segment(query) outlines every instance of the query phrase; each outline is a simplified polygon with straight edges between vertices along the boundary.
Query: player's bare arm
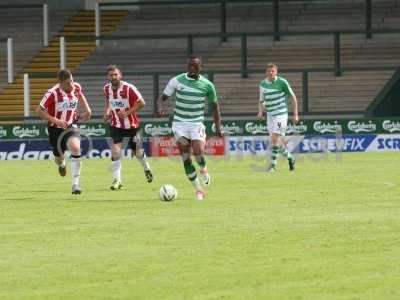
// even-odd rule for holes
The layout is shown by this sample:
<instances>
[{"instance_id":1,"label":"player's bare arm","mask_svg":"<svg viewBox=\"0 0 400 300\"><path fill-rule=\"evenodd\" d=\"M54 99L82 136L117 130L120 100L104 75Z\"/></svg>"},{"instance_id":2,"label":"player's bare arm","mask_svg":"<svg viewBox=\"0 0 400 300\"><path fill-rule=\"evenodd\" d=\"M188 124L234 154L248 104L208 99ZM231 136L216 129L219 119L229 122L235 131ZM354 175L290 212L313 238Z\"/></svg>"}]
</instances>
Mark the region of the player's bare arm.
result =
<instances>
[{"instance_id":1,"label":"player's bare arm","mask_svg":"<svg viewBox=\"0 0 400 300\"><path fill-rule=\"evenodd\" d=\"M259 119L263 119L265 114L266 114L266 110L265 107L262 102L259 102L258 108L258 112L257 117Z\"/></svg>"},{"instance_id":2,"label":"player's bare arm","mask_svg":"<svg viewBox=\"0 0 400 300\"><path fill-rule=\"evenodd\" d=\"M59 119L56 118L52 116L48 113L46 109L39 105L38 105L36 109L35 110L39 117L49 122L50 123L52 123L59 127L64 128L64 129L68 127L68 125L66 121Z\"/></svg>"},{"instance_id":3,"label":"player's bare arm","mask_svg":"<svg viewBox=\"0 0 400 300\"><path fill-rule=\"evenodd\" d=\"M213 117L216 128L216 135L220 137L222 137L221 125L221 121L220 110L218 102L214 102L216 103L213 103Z\"/></svg>"},{"instance_id":4,"label":"player's bare arm","mask_svg":"<svg viewBox=\"0 0 400 300\"><path fill-rule=\"evenodd\" d=\"M84 107L85 111L80 116L80 118L84 121L86 121L90 119L91 117L91 110L89 106L88 102L86 98L82 93L79 99L80 104Z\"/></svg>"},{"instance_id":5,"label":"player's bare arm","mask_svg":"<svg viewBox=\"0 0 400 300\"><path fill-rule=\"evenodd\" d=\"M157 117L161 117L166 115L167 112L166 111L164 108L164 102L170 97L162 93L162 95L158 98L157 103L157 111L156 113Z\"/></svg>"},{"instance_id":6,"label":"player's bare arm","mask_svg":"<svg viewBox=\"0 0 400 300\"><path fill-rule=\"evenodd\" d=\"M105 122L111 118L111 107L109 103L109 101L106 97L105 104L103 118L102 118L104 122Z\"/></svg>"},{"instance_id":7,"label":"player's bare arm","mask_svg":"<svg viewBox=\"0 0 400 300\"><path fill-rule=\"evenodd\" d=\"M145 105L145 103L144 99L140 98L134 105L133 107L128 110L124 111L122 111L118 112L118 116L122 118L124 118L130 115L135 112L137 112L142 109Z\"/></svg>"},{"instance_id":8,"label":"player's bare arm","mask_svg":"<svg viewBox=\"0 0 400 300\"><path fill-rule=\"evenodd\" d=\"M298 110L298 102L296 96L293 94L291 98L292 98L293 117L293 122L296 123L299 121Z\"/></svg>"}]
</instances>

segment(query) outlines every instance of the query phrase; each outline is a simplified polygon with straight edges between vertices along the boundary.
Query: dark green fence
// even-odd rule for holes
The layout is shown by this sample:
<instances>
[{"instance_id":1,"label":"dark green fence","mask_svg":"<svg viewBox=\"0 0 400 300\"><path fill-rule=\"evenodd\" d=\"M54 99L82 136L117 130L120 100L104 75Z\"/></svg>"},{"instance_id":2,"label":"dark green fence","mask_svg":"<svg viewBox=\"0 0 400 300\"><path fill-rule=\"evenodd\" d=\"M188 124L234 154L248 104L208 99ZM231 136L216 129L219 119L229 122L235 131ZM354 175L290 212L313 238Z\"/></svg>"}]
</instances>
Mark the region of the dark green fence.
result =
<instances>
[{"instance_id":1,"label":"dark green fence","mask_svg":"<svg viewBox=\"0 0 400 300\"><path fill-rule=\"evenodd\" d=\"M302 115L310 114L309 105L309 74L312 73L320 72L332 73L337 70L334 68L311 68L307 69L280 69L280 73L289 74L302 74ZM124 76L151 76L153 81L153 111L150 115L142 114L146 117L151 117L154 113L156 108L155 106L159 96L160 86L160 77L165 75L174 76L185 71L186 70L170 70L172 71L160 72L140 72L124 71ZM341 72L360 71L374 71L391 70L395 71L397 67L391 66L384 66L380 67L350 67L346 68L342 67L340 69ZM213 82L215 75L228 74L240 74L244 71L237 69L227 70L205 70L202 72ZM100 76L104 78L104 74L89 72L76 72L74 77L96 77ZM55 74L49 73L30 73L31 78L48 78L55 77ZM265 69L245 69L246 75L251 74L265 74ZM365 111L345 111L346 114L356 114L361 115L365 113ZM329 115L330 113L314 111L312 115L323 114ZM339 109L331 114L335 114L340 113L340 107ZM208 115L212 114L210 108L208 111ZM240 116L246 116L246 114L241 113ZM94 116L94 118L101 118L101 116ZM235 114L230 114L230 116L235 116ZM257 89L257 85L253 88Z\"/></svg>"},{"instance_id":2,"label":"dark green fence","mask_svg":"<svg viewBox=\"0 0 400 300\"><path fill-rule=\"evenodd\" d=\"M305 135L340 134L393 134L400 133L400 118L357 118L355 119L322 119L302 120L298 124L288 123L287 135ZM37 139L44 138L48 138L47 129L45 123L37 123L35 124L8 124L0 125L0 140ZM223 121L222 127L225 134L231 136L241 136L264 135L268 133L267 126L265 121L255 120L247 119L249 120L233 120ZM168 136L172 135L171 126L171 122L163 120L155 120L153 121L143 121L141 124L141 132L144 137L159 136ZM94 122L81 125L81 133L86 136L97 137L105 137L109 136L109 126L104 123ZM205 121L206 131L207 135L215 135L215 128L212 121Z\"/></svg>"}]
</instances>

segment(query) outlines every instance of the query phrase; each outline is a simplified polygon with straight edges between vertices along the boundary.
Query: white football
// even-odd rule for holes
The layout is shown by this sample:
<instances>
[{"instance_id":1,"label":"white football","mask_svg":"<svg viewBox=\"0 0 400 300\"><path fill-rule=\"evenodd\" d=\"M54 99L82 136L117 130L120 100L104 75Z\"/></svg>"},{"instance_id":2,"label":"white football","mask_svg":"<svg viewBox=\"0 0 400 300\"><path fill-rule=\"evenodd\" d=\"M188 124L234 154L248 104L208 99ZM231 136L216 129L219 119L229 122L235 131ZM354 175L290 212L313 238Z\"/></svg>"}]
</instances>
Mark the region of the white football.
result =
<instances>
[{"instance_id":1,"label":"white football","mask_svg":"<svg viewBox=\"0 0 400 300\"><path fill-rule=\"evenodd\" d=\"M161 201L171 201L177 198L178 197L178 193L176 189L173 185L167 184L161 187L159 191L159 196Z\"/></svg>"}]
</instances>

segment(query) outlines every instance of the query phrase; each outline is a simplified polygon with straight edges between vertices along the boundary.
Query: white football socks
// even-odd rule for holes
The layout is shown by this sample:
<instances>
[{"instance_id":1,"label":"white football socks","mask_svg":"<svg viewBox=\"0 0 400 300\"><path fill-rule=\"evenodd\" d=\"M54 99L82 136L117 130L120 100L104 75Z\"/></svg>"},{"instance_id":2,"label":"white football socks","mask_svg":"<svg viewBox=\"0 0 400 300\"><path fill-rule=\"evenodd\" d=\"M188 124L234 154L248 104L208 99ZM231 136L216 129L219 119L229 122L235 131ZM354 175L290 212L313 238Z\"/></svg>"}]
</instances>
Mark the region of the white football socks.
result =
<instances>
[{"instance_id":1,"label":"white football socks","mask_svg":"<svg viewBox=\"0 0 400 300\"><path fill-rule=\"evenodd\" d=\"M81 166L81 158L71 157L71 171L72 181L72 185L79 185L80 180Z\"/></svg>"},{"instance_id":2,"label":"white football socks","mask_svg":"<svg viewBox=\"0 0 400 300\"><path fill-rule=\"evenodd\" d=\"M196 190L197 191L201 191L203 190L200 183L198 176L196 176L196 178L192 181L191 181Z\"/></svg>"},{"instance_id":3,"label":"white football socks","mask_svg":"<svg viewBox=\"0 0 400 300\"><path fill-rule=\"evenodd\" d=\"M121 159L119 159L111 162L111 167L113 179L117 180L117 181L121 182Z\"/></svg>"},{"instance_id":4,"label":"white football socks","mask_svg":"<svg viewBox=\"0 0 400 300\"><path fill-rule=\"evenodd\" d=\"M147 161L146 155L144 152L142 157L137 157L137 158L141 164L145 171L150 170L150 166L148 162Z\"/></svg>"}]
</instances>

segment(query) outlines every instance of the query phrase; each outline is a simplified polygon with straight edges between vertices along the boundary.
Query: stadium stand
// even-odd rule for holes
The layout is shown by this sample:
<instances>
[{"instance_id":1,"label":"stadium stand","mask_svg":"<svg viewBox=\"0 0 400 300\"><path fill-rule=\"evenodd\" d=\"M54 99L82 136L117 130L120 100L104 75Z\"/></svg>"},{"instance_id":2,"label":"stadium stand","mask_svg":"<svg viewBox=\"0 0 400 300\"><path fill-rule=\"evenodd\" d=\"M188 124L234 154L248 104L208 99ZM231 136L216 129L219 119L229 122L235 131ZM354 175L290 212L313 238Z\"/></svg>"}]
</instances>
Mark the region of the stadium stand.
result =
<instances>
[{"instance_id":1,"label":"stadium stand","mask_svg":"<svg viewBox=\"0 0 400 300\"><path fill-rule=\"evenodd\" d=\"M152 40L116 40L106 41L90 56L84 62L77 70L77 78L86 83L88 99L92 99L92 104L95 114L100 114L103 110L103 96L100 88L106 79L104 73L97 77L92 75L79 75L83 73L99 71L99 66L103 66L103 73L107 64L118 64L123 71L152 72L181 71L185 70L186 44L186 39ZM174 6L146 7L138 11L131 11L118 28L112 35L135 34L173 34L218 33L220 28L219 9L218 5L178 7ZM227 32L234 32L249 31L256 26L264 29L272 26L272 14L271 5L257 4L236 4L227 6ZM147 104L144 113L152 113L154 104L153 83L152 76L126 76L126 80L134 82L142 92ZM194 48L196 53L202 56L204 63L221 47L220 38L202 38L194 41ZM292 19L296 17L301 9L301 3L287 4L281 11L281 24L288 26ZM170 76L161 76L159 94L162 89ZM240 61L240 54L233 59Z\"/></svg>"},{"instance_id":2,"label":"stadium stand","mask_svg":"<svg viewBox=\"0 0 400 300\"><path fill-rule=\"evenodd\" d=\"M304 4L302 12L296 20L295 19L288 28L290 30L302 31L317 30L364 30L365 28L365 6L366 2L358 0L353 1L343 0L337 0L335 1L309 1ZM392 11L397 10L398 1L394 0L380 0L378 1L372 1L372 22L374 28L380 27L383 23L383 18L389 18L394 15Z\"/></svg>"},{"instance_id":3,"label":"stadium stand","mask_svg":"<svg viewBox=\"0 0 400 300\"><path fill-rule=\"evenodd\" d=\"M393 71L374 71L368 72L353 71L345 72L339 77L329 73L309 73L309 111L326 113L338 111L349 112L365 110L383 85L390 77ZM275 42L270 39L256 38L248 39L248 67L255 69L264 68L266 62L271 61L277 62L282 69L334 68L333 35L307 36L283 36L279 42ZM288 27L288 31L337 30L361 30L365 25L365 15L362 8L362 1L351 2L346 1L319 2L305 4L297 18L293 18ZM341 36L341 58L343 67L361 67L398 66L400 62L399 43L389 34L377 34L370 40L366 40L365 35L345 34ZM231 113L247 111L258 97L258 92L255 88L261 76L251 76L247 79L242 79L238 76L228 75L220 75L216 80L219 86L225 87L219 89L223 105L223 111ZM227 42L211 57L207 61L205 66L209 69L231 69L240 68L240 40L236 39ZM395 26L394 20L400 11L397 1L381 1L374 5L373 24L374 28L386 27L386 20L390 21L388 28ZM283 74L292 83L300 101L300 111L302 111L302 87L301 74Z\"/></svg>"},{"instance_id":4,"label":"stadium stand","mask_svg":"<svg viewBox=\"0 0 400 300\"><path fill-rule=\"evenodd\" d=\"M372 72L351 71L345 72L339 78L331 73L309 73L309 93L310 112L331 112L339 109L343 111L363 111L373 99L385 82L391 77L392 71L376 71ZM271 61L277 62L281 68L288 69L333 68L333 47L332 42L312 42L310 37L306 37L302 40L295 41L290 40L277 43L248 42L249 49L248 64L249 68L260 69L264 68L266 62ZM396 66L400 63L399 46L396 42L390 47L380 47L386 38L377 35L374 40L366 42L355 39L342 43L342 59L344 67L383 66ZM253 103L258 96L258 91L254 88L260 79L261 74L254 74L243 80L239 76L227 75L220 75L215 78L219 86L224 86L223 90L219 89L223 100L229 100L229 105L224 105L224 112L233 112L237 109L231 105L232 102ZM228 42L212 57L205 63L208 69L219 69L240 68L240 62L237 58L240 54L240 46L238 42ZM301 73L293 74L284 74L280 74L291 81L299 98L301 111L302 84Z\"/></svg>"},{"instance_id":5,"label":"stadium stand","mask_svg":"<svg viewBox=\"0 0 400 300\"><path fill-rule=\"evenodd\" d=\"M0 94L0 116L19 115L23 115L23 73L29 73L32 78L30 81L31 85L31 109L32 111L51 84L55 83L55 74L59 69L59 37L64 35L67 39L66 45L67 59L67 67L73 71L81 62L86 57L95 49L95 45L93 41L88 42L76 41L68 41L68 37L83 35L88 35L89 32L94 32L94 12L83 11L74 14L70 13L65 19L65 25L60 27L59 31L54 35L48 47L44 47L37 51L36 55L29 57L29 62L24 64L18 74L14 83L9 85L2 90ZM102 14L103 19L102 24L102 33L107 34L114 29L121 19L125 17L127 11L107 11ZM35 73L47 73L51 75L41 78L34 78ZM36 26L41 29L41 21L38 20ZM24 48L21 44L18 48Z\"/></svg>"},{"instance_id":6,"label":"stadium stand","mask_svg":"<svg viewBox=\"0 0 400 300\"><path fill-rule=\"evenodd\" d=\"M90 43L81 42L69 43L67 62L85 88L87 97L91 101L95 116L103 112L103 97L101 88L105 81L105 69L108 64L119 64L123 71L129 74L133 72L148 72L147 75L126 75L125 80L134 82L143 94L148 104L144 112L150 114L154 108L153 77L150 72L170 72L170 75L161 75L159 79L159 94L169 78L176 73L185 70L186 38L152 39L122 39L121 35L130 35L218 33L220 26L218 5L181 6L166 5L162 6L144 6L123 15L113 25L107 24L107 15L112 11L103 11L102 20L103 32L109 30L110 35L96 48ZM238 74L222 74L217 72L214 76L224 113L237 114L251 114L255 112L258 95L258 83L263 77L262 70L267 62L273 61L279 64L282 70L281 74L290 81L300 101L300 111L302 111L302 70L319 68L330 69L334 68L334 45L333 33L317 35L282 35L279 42L265 36L249 36L247 40L247 66L249 70L261 70L257 73L248 72L248 78L243 78ZM341 76L334 76L333 72L308 72L308 109L310 113L363 112L393 72L388 70L362 71L344 70ZM365 30L365 1L340 1L308 1L284 2L280 7L280 30L284 32L314 31ZM398 34L374 34L372 39L366 39L364 34L340 34L341 67L365 67L398 66L400 59L400 44L397 40ZM203 57L204 70L239 70L241 65L241 45L239 37L229 37L225 43L218 36L194 39L194 51ZM255 4L227 4L227 32L259 32L272 31L272 3ZM400 9L398 0L373 1L372 28L400 28L398 20ZM78 15L85 20L73 19L64 28L62 34L83 35L94 32L93 13L82 12ZM24 69L31 72L40 69L55 71L58 63L38 56ZM53 40L51 49L43 49L41 53L49 52L57 61L58 43ZM74 47L84 54L72 60ZM21 105L11 113L22 113L22 101ZM43 83L42 94L44 86L46 79L36 79ZM32 95L33 105L38 98Z\"/></svg>"},{"instance_id":7,"label":"stadium stand","mask_svg":"<svg viewBox=\"0 0 400 300\"><path fill-rule=\"evenodd\" d=\"M329 73L309 73L309 112L331 112L339 109L343 111L360 111L364 110L391 75L392 71L359 72L361 71L343 72L341 78ZM185 69L181 59L185 56L185 40L166 40L150 43L138 40L132 41L125 41L114 40L98 49L79 67L78 72L94 72L101 62L119 64L126 71L163 71ZM285 69L334 68L333 35L320 36L298 36L282 37L280 42L275 42L270 38L260 38L254 37L248 39L248 69L263 69L267 61L276 61ZM363 1L346 1L324 2L319 1L304 3L285 3L281 8L280 26L282 31L321 30L337 30L336 22L345 30L361 30L365 24L365 14L362 8ZM132 12L114 33L137 32L149 34L172 33L216 32L219 28L217 10L164 7L143 8L140 12ZM384 42L391 41L384 35L375 35L372 40L366 40L364 35L341 35L341 58L343 67L397 65L399 55L396 46L389 49L379 46ZM247 78L242 78L238 75L226 74L216 74L214 79L217 85L224 113L251 113L256 109L254 104L258 96L257 85L263 74L252 74ZM221 44L218 40L208 41L199 38L194 48L203 56L206 70L231 70L240 68L240 38L229 38L227 42ZM272 11L270 3L255 5L230 5L227 13L228 19L227 32L258 31L272 30ZM382 1L378 5L374 4L373 24L374 28L384 27L386 20L391 20L393 26L393 16L397 16L397 1ZM88 82L88 94L93 101L94 111L100 113L103 107L101 91L98 87L104 83L104 76L97 79L89 76L83 76L81 81ZM134 81L143 93L149 105L144 112L150 112L153 108L153 85L151 76L128 77L125 79ZM300 101L300 112L302 109L302 74L283 73L292 83ZM160 89L165 84L167 77L160 79ZM373 79L374 85L368 84ZM209 49L204 49L205 44Z\"/></svg>"},{"instance_id":8,"label":"stadium stand","mask_svg":"<svg viewBox=\"0 0 400 300\"><path fill-rule=\"evenodd\" d=\"M43 46L43 32L42 7L36 8L14 8L0 9L0 18L1 36L5 38L12 37L14 45L14 58L15 74L19 73L22 69ZM49 31L50 37L55 35L62 27L69 17L74 12L67 10L53 10L49 12L50 33ZM6 44L0 46L0 92L7 84L7 51Z\"/></svg>"}]
</instances>

